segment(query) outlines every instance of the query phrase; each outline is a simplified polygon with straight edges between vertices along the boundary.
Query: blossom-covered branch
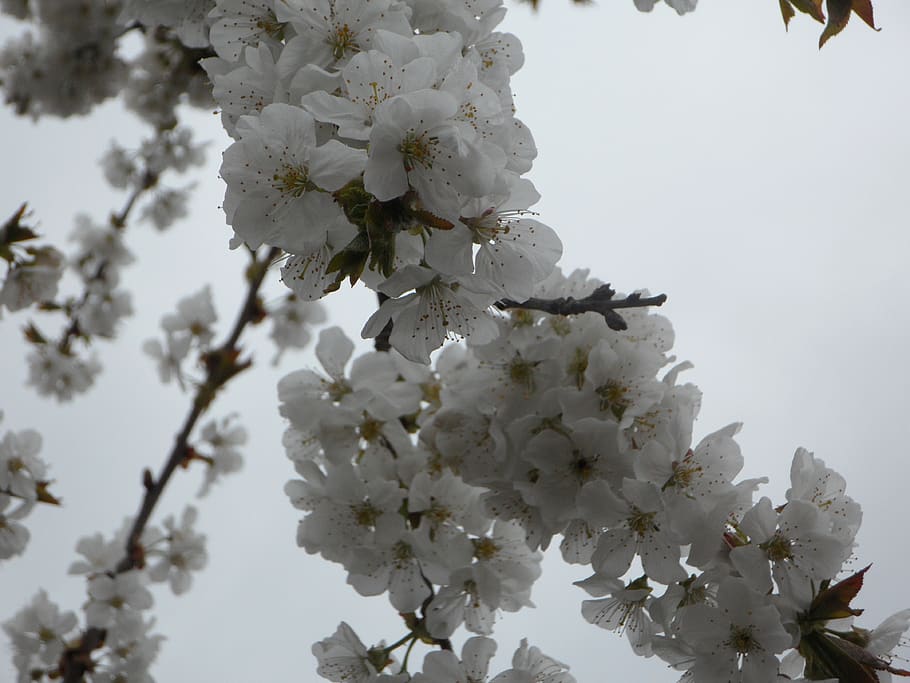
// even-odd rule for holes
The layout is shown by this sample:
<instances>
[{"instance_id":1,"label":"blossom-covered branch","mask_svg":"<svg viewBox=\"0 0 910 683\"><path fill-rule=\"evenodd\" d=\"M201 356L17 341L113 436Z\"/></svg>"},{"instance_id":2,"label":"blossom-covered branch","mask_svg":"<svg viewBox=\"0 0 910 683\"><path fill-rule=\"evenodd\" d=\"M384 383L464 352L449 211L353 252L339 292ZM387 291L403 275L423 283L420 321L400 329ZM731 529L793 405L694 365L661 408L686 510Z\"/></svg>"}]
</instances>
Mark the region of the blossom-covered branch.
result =
<instances>
[{"instance_id":1,"label":"blossom-covered branch","mask_svg":"<svg viewBox=\"0 0 910 683\"><path fill-rule=\"evenodd\" d=\"M276 248L271 250L259 259L255 254L247 273L247 292L231 331L223 344L202 357L207 372L204 381L197 387L193 403L171 450L158 476L153 478L150 470L145 470L143 477L144 495L138 512L126 537L125 553L114 570L118 575L145 566L145 548L140 541L156 504L176 469L190 460L189 437L202 414L206 411L218 392L235 376L251 366L251 359L242 359L238 342L246 326L262 321L263 312L258 293L270 265L279 252ZM106 635L104 628L89 628L75 647L67 648L60 660L60 672L65 683L74 683L83 680L84 673L92 668L91 653L104 643Z\"/></svg>"},{"instance_id":2,"label":"blossom-covered branch","mask_svg":"<svg viewBox=\"0 0 910 683\"><path fill-rule=\"evenodd\" d=\"M12 248L6 249L13 261L0 294L0 302L14 312L35 303L42 312L62 312L69 320L55 341L31 321L24 330L26 339L34 347L29 355L30 381L42 395L51 395L62 401L88 389L102 368L95 355L87 356L73 345L78 339L88 348L94 338L113 339L120 319L132 314L131 294L119 288L121 268L134 260L123 239L127 222L140 200L158 187L161 176L168 170L182 172L203 161L201 147L193 142L189 129L161 130L133 153L114 145L102 161L107 181L116 188L130 190L122 209L109 215L106 224L98 225L86 214L76 215L77 226L72 238L79 246L67 259L57 250L49 247L29 250L30 260L15 259ZM142 217L163 229L185 213L186 190L162 189L143 205ZM70 266L82 283L83 293L57 300L57 286L65 266Z\"/></svg>"},{"instance_id":3,"label":"blossom-covered branch","mask_svg":"<svg viewBox=\"0 0 910 683\"><path fill-rule=\"evenodd\" d=\"M194 508L156 530L148 521L175 468L197 460L216 470L217 459L195 452L189 436L220 388L249 365L237 345L242 329L265 314L256 294L271 260L286 252L281 277L297 301L313 301L360 282L379 294L380 304L361 329L378 350L353 358L354 345L338 327L322 331L315 352L323 370L299 369L279 382L280 411L290 424L282 441L298 475L284 489L300 515L297 545L345 568L348 584L363 596L385 595L409 631L390 645L367 647L346 621L313 647L320 676L345 683L573 682L568 667L521 640L508 670L488 676L498 616L529 607L544 550L556 540L565 561L590 568L580 614L596 626L625 633L636 655L657 657L699 683L745 680L772 683L782 677L874 681L880 671L905 677L891 654L910 623L906 609L871 631L843 621L862 614L854 604L866 573L848 569L862 517L841 476L805 449L796 450L784 501L756 495L767 479L738 479L744 465L735 423L693 439L702 394L694 385L678 382L688 363L672 366L673 327L649 309L667 298L633 294L621 299L583 270L565 276L556 265L563 251L558 235L529 209L540 199L527 174L537 151L530 132L517 117L510 79L524 62L518 38L495 30L506 10L497 0L219 0L170 4L128 0L118 20L96 16L105 38L137 23L152 28L158 47L177 44L178 62L200 55L231 144L223 155L224 213L234 233L232 246L271 250L254 264L244 307L225 345L209 351L214 317L209 288L179 303L177 314L164 317L165 343L147 343L163 379L183 380L181 362L195 344L207 370L173 449L157 478L146 469L141 511L118 536L115 560L103 538L82 539L73 571L89 575L88 628L75 640L66 636L75 626L40 594L9 623L20 675L38 679L146 678L159 641L141 615L153 600L144 582L169 579L176 593L189 586L189 572L204 563L203 538L193 530ZM845 24L852 8L871 23L871 9L829 0L829 33ZM418 642L432 647L418 672L409 658ZM457 655L452 636L461 627L474 634ZM152 117L170 121L176 97L165 97L166 106ZM101 675L95 653L104 644L111 661ZM694 8L694 0L666 0L681 13ZM67 15L44 9L49 25ZM22 97L26 111L43 99ZM143 572L150 556L162 561ZM656 1L635 1L645 11Z\"/></svg>"}]
</instances>

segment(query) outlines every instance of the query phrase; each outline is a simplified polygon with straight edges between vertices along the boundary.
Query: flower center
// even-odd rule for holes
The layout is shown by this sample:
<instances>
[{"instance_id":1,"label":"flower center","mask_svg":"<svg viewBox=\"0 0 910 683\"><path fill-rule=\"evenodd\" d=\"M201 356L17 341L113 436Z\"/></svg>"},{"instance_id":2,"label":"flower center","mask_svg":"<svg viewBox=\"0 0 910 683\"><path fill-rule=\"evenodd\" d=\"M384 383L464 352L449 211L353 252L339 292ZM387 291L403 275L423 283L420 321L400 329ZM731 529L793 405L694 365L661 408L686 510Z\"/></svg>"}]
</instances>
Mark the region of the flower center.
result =
<instances>
[{"instance_id":1,"label":"flower center","mask_svg":"<svg viewBox=\"0 0 910 683\"><path fill-rule=\"evenodd\" d=\"M613 380L609 380L606 384L596 389L596 393L600 398L600 402L599 406L601 411L608 411L612 413L617 420L621 420L624 413L630 403L625 396L628 390L621 384Z\"/></svg>"},{"instance_id":2,"label":"flower center","mask_svg":"<svg viewBox=\"0 0 910 683\"><path fill-rule=\"evenodd\" d=\"M284 30L287 24L284 22L279 22L271 10L266 16L258 18L255 25L258 30L277 40L283 39Z\"/></svg>"},{"instance_id":3,"label":"flower center","mask_svg":"<svg viewBox=\"0 0 910 683\"><path fill-rule=\"evenodd\" d=\"M529 392L533 392L534 388L534 369L538 363L524 359L517 355L509 364L507 370L509 379L515 384L523 387Z\"/></svg>"},{"instance_id":4,"label":"flower center","mask_svg":"<svg viewBox=\"0 0 910 683\"><path fill-rule=\"evenodd\" d=\"M365 417L359 428L361 438L370 443L375 441L382 436L382 431L383 423L370 417Z\"/></svg>"},{"instance_id":5,"label":"flower center","mask_svg":"<svg viewBox=\"0 0 910 683\"><path fill-rule=\"evenodd\" d=\"M272 178L273 182L272 186L282 194L298 198L306 192L317 189L315 185L308 179L308 170L304 167L296 167L286 164L281 172L275 173Z\"/></svg>"},{"instance_id":6,"label":"flower center","mask_svg":"<svg viewBox=\"0 0 910 683\"><path fill-rule=\"evenodd\" d=\"M791 548L791 541L785 537L779 531L770 539L759 546L766 552L769 559L773 562L778 562L794 558Z\"/></svg>"},{"instance_id":7,"label":"flower center","mask_svg":"<svg viewBox=\"0 0 910 683\"><path fill-rule=\"evenodd\" d=\"M356 41L357 34L346 24L335 27L335 31L331 36L329 42L332 48L332 52L334 59L341 60L351 53L359 52L360 47Z\"/></svg>"},{"instance_id":8,"label":"flower center","mask_svg":"<svg viewBox=\"0 0 910 683\"><path fill-rule=\"evenodd\" d=\"M743 627L731 625L730 638L726 643L739 654L746 655L757 650L761 650L761 645L754 637L750 627Z\"/></svg>"},{"instance_id":9,"label":"flower center","mask_svg":"<svg viewBox=\"0 0 910 683\"><path fill-rule=\"evenodd\" d=\"M628 527L639 536L643 536L657 529L653 521L657 512L645 512L633 507L633 514L628 520Z\"/></svg>"},{"instance_id":10,"label":"flower center","mask_svg":"<svg viewBox=\"0 0 910 683\"><path fill-rule=\"evenodd\" d=\"M351 506L351 510L358 525L362 527L375 527L377 521L381 511L376 508L368 501L365 502Z\"/></svg>"},{"instance_id":11,"label":"flower center","mask_svg":"<svg viewBox=\"0 0 910 683\"><path fill-rule=\"evenodd\" d=\"M491 538L482 538L473 541L474 549L474 554L477 559L484 560L490 560L497 555L499 548Z\"/></svg>"},{"instance_id":12,"label":"flower center","mask_svg":"<svg viewBox=\"0 0 910 683\"><path fill-rule=\"evenodd\" d=\"M434 146L438 142L438 138L428 136L426 133L418 134L410 131L401 142L397 150L402 154L405 170L409 172L418 166L428 169L432 168L434 157Z\"/></svg>"}]
</instances>

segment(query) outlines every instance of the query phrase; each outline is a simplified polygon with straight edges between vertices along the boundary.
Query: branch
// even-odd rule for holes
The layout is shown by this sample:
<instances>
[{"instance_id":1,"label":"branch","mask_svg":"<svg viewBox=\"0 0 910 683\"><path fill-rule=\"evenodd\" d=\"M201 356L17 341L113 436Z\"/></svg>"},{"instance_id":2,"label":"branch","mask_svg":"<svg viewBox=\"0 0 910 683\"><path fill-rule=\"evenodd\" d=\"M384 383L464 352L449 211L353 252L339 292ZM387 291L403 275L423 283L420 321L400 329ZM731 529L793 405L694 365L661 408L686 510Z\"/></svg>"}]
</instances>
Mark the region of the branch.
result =
<instances>
[{"instance_id":1,"label":"branch","mask_svg":"<svg viewBox=\"0 0 910 683\"><path fill-rule=\"evenodd\" d=\"M60 351L65 353L69 351L71 341L82 334L79 325L78 314L91 297L92 293L90 286L92 282L103 279L109 262L105 260L100 262L92 278L85 282L85 289L79 300L74 304L64 308L70 317L70 322L57 343L57 347ZM109 219L110 226L113 231L122 231L126 226L126 222L133 208L140 197L154 187L158 181L158 174L146 169L142 175L141 183L134 188L120 212L115 214L112 213Z\"/></svg>"},{"instance_id":2,"label":"branch","mask_svg":"<svg viewBox=\"0 0 910 683\"><path fill-rule=\"evenodd\" d=\"M258 298L258 293L270 264L281 252L273 247L261 260L255 257L247 272L248 290L231 332L222 346L204 355L203 360L207 371L205 380L197 389L191 409L157 478L153 478L148 468L143 473L144 496L135 520L127 538L124 556L116 566L115 573L122 573L144 566L144 549L139 541L157 503L175 470L190 456L189 436L201 415L205 412L217 393L230 379L249 367L252 362L248 359L239 362L240 351L236 345L247 324L258 322L262 317L262 307ZM65 650L60 660L59 668L63 683L81 683L85 673L92 670L91 652L103 646L106 635L105 629L89 628L75 645Z\"/></svg>"},{"instance_id":3,"label":"branch","mask_svg":"<svg viewBox=\"0 0 910 683\"><path fill-rule=\"evenodd\" d=\"M668 299L665 294L645 298L639 293L633 293L623 299L613 300L612 298L616 293L608 283L598 287L589 295L581 299L570 297L562 297L551 299L530 298L522 303L505 298L493 304L501 310L514 309L539 310L550 314L566 316L590 312L596 312L602 314L610 330L621 331L627 329L627 323L615 310L625 308L638 308L650 306L660 306Z\"/></svg>"},{"instance_id":4,"label":"branch","mask_svg":"<svg viewBox=\"0 0 910 683\"><path fill-rule=\"evenodd\" d=\"M374 344L374 349L377 351L382 351L387 352L391 350L390 336L392 331L393 323L391 319L389 320L380 333L375 337ZM391 297L377 291L378 300L380 306Z\"/></svg>"}]
</instances>

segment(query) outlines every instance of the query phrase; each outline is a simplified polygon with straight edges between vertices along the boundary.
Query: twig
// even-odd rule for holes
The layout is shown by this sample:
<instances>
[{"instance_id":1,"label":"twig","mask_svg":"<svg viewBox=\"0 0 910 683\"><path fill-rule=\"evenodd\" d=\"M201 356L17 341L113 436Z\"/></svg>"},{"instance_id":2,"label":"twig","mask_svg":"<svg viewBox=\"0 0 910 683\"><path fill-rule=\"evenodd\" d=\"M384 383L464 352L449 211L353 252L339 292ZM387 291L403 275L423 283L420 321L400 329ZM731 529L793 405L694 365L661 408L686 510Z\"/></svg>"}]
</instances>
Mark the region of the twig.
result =
<instances>
[{"instance_id":1,"label":"twig","mask_svg":"<svg viewBox=\"0 0 910 683\"><path fill-rule=\"evenodd\" d=\"M240 352L237 343L246 326L261 319L262 309L258 299L258 293L270 263L279 255L281 249L273 248L261 259L255 258L248 271L248 290L243 304L228 338L222 346L204 356L207 372L205 381L197 388L192 407L157 478L153 478L147 469L143 474L144 496L138 513L127 538L124 556L114 569L117 574L144 566L144 550L139 541L156 505L175 470L185 461L189 451L188 439L197 421L211 403L219 389L233 377L252 365L250 360L238 360ZM93 668L91 652L105 644L106 630L97 628L89 628L75 645L65 650L60 660L59 668L63 683L79 683L84 680L84 674Z\"/></svg>"},{"instance_id":2,"label":"twig","mask_svg":"<svg viewBox=\"0 0 910 683\"><path fill-rule=\"evenodd\" d=\"M612 300L616 293L609 284L598 286L590 295L581 299L570 297L562 297L551 299L530 298L523 302L506 299L496 302L495 306L502 310L513 308L537 310L556 315L571 315L589 312L596 312L602 314L610 329L620 331L628 328L625 321L615 310L625 308L636 308L661 305L668 299L665 294L649 297L644 297L638 293L629 294L625 299Z\"/></svg>"},{"instance_id":3,"label":"twig","mask_svg":"<svg viewBox=\"0 0 910 683\"><path fill-rule=\"evenodd\" d=\"M393 323L391 319L389 319L385 326L375 338L374 343L374 347L376 351L382 351L387 352L391 350L390 336L393 328ZM377 291L378 300L380 306L391 297Z\"/></svg>"},{"instance_id":4,"label":"twig","mask_svg":"<svg viewBox=\"0 0 910 683\"><path fill-rule=\"evenodd\" d=\"M78 318L78 313L88 301L92 293L89 285L103 278L108 265L108 260L102 260L98 265L94 274L86 283L85 290L77 303L66 307L71 319L56 345L60 352L67 353L73 338L81 334ZM158 175L146 169L142 176L142 182L133 190L119 213L111 214L109 221L112 230L120 232L125 228L127 219L139 198L157 184Z\"/></svg>"}]
</instances>

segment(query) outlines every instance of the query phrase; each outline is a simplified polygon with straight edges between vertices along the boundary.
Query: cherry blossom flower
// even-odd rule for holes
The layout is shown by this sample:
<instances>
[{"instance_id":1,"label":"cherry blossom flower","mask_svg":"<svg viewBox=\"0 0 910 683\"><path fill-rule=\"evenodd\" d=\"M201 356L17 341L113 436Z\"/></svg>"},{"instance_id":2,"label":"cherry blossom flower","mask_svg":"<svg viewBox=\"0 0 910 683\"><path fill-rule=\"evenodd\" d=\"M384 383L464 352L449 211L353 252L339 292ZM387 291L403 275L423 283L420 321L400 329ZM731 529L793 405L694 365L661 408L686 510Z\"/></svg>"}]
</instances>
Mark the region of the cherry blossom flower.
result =
<instances>
[{"instance_id":1,"label":"cherry blossom flower","mask_svg":"<svg viewBox=\"0 0 910 683\"><path fill-rule=\"evenodd\" d=\"M399 298L391 298L384 302L365 324L362 334L365 338L376 337L390 319L393 324L390 340L393 347L407 359L424 364L429 363L429 353L439 347L444 340L454 338L458 335L468 338L479 344L492 340L497 330L496 322L484 312L493 297L471 293L457 281L447 281L431 269L418 266L406 266L394 274L380 287L380 291L392 297L399 296L412 289L416 290Z\"/></svg>"},{"instance_id":2,"label":"cherry blossom flower","mask_svg":"<svg viewBox=\"0 0 910 683\"><path fill-rule=\"evenodd\" d=\"M49 600L46 592L42 590L36 594L28 605L20 610L10 619L3 623L3 629L12 641L14 665L21 675L35 669L49 670L55 668L77 624L77 619L74 613L70 611L62 612L56 604Z\"/></svg>"},{"instance_id":3,"label":"cherry blossom flower","mask_svg":"<svg viewBox=\"0 0 910 683\"><path fill-rule=\"evenodd\" d=\"M119 624L122 619L130 618L123 615L150 608L153 603L152 594L145 588L146 578L140 571L134 570L110 576L106 574L97 574L90 578L88 589L90 600L85 604L86 620L89 626L104 628Z\"/></svg>"},{"instance_id":4,"label":"cherry blossom flower","mask_svg":"<svg viewBox=\"0 0 910 683\"><path fill-rule=\"evenodd\" d=\"M34 430L29 429L16 432L8 431L0 442L0 492L14 495L29 501L35 501L37 497L37 485L46 479L47 465L37 456L41 449L42 440L40 434Z\"/></svg>"},{"instance_id":5,"label":"cherry blossom flower","mask_svg":"<svg viewBox=\"0 0 910 683\"><path fill-rule=\"evenodd\" d=\"M186 506L178 526L172 516L167 517L163 522L165 534L163 539L167 548L163 550L153 546L147 550L147 555L152 561L148 571L149 578L153 581L168 581L173 592L178 596L190 588L192 581L192 572L201 570L207 564L207 556L205 548L205 536L197 533L192 529L199 512L192 506Z\"/></svg>"},{"instance_id":6,"label":"cherry blossom flower","mask_svg":"<svg viewBox=\"0 0 910 683\"><path fill-rule=\"evenodd\" d=\"M460 659L449 651L432 652L426 655L423 665L423 671L415 674L411 680L415 683L482 683L486 681L489 664L497 649L496 643L491 639L483 637L473 637L466 640L462 650Z\"/></svg>"},{"instance_id":7,"label":"cherry blossom flower","mask_svg":"<svg viewBox=\"0 0 910 683\"><path fill-rule=\"evenodd\" d=\"M691 671L695 680L715 681L715 680L769 683L777 680L779 662L775 655L792 646L794 638L784 630L778 611L759 594L751 590L743 581L731 578L722 582L718 590L716 607L701 604L683 608L679 635L694 646L695 658Z\"/></svg>"},{"instance_id":8,"label":"cherry blossom flower","mask_svg":"<svg viewBox=\"0 0 910 683\"><path fill-rule=\"evenodd\" d=\"M513 668L503 672L492 678L490 683L523 683L530 680L536 683L575 683L575 678L568 673L568 666L544 654L535 646L529 646L524 638L513 656L512 663Z\"/></svg>"},{"instance_id":9,"label":"cherry blossom flower","mask_svg":"<svg viewBox=\"0 0 910 683\"><path fill-rule=\"evenodd\" d=\"M237 125L241 139L225 152L221 172L228 185L224 204L227 217L238 236L254 249L264 243L295 253L301 253L324 243L325 227L341 217L341 209L329 193L337 190L361 173L366 162L366 154L333 139L318 147L313 116L298 107L277 103L265 107L258 118L246 117Z\"/></svg>"},{"instance_id":10,"label":"cherry blossom flower","mask_svg":"<svg viewBox=\"0 0 910 683\"><path fill-rule=\"evenodd\" d=\"M5 493L0 493L0 560L8 559L24 552L26 546L30 538L30 533L26 527L18 522L30 512L33 504L28 501L22 502L10 511L6 511L14 499Z\"/></svg>"},{"instance_id":11,"label":"cherry blossom flower","mask_svg":"<svg viewBox=\"0 0 910 683\"><path fill-rule=\"evenodd\" d=\"M291 73L306 65L340 68L358 52L370 50L376 30L381 29L409 36L412 32L408 21L406 4L389 0L285 0L276 6L278 19L290 23L298 34L287 42L282 53L280 67L284 73Z\"/></svg>"},{"instance_id":12,"label":"cherry blossom flower","mask_svg":"<svg viewBox=\"0 0 910 683\"><path fill-rule=\"evenodd\" d=\"M204 346L208 345L214 337L214 331L211 327L217 320L217 315L213 304L211 287L207 285L196 294L181 299L177 305L177 312L165 315L162 319L161 325L165 332L171 335L187 332Z\"/></svg>"}]
</instances>

